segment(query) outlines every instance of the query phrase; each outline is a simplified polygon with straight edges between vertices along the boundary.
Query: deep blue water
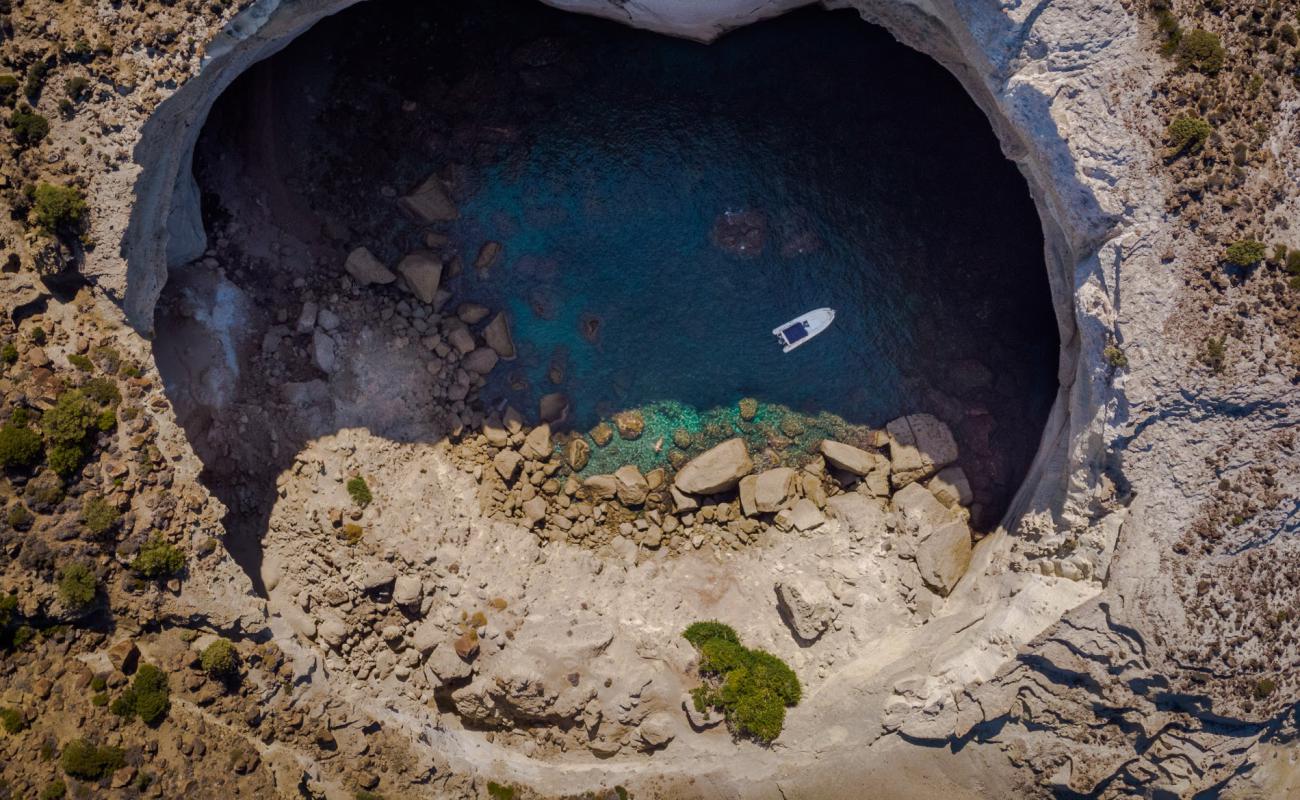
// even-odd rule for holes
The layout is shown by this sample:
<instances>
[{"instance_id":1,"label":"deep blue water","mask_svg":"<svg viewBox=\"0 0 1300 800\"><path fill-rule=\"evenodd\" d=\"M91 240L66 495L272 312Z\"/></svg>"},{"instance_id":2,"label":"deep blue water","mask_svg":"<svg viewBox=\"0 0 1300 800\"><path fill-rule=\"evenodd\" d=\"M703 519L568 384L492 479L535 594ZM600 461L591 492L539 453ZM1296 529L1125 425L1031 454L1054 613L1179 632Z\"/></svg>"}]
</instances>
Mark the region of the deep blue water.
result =
<instances>
[{"instance_id":1,"label":"deep blue water","mask_svg":"<svg viewBox=\"0 0 1300 800\"><path fill-rule=\"evenodd\" d=\"M992 504L1006 499L1030 458L1055 389L1056 335L1043 263L1041 232L1024 180L1003 157L983 115L944 70L847 12L804 11L732 33L708 46L658 36L516 0L430 4L406 0L374 0L327 20L267 66L285 77L283 103L311 94L324 98L283 130L310 207L392 262L420 243L422 232L378 198L381 187L410 187L435 170L451 179L462 217L447 228L465 266L448 284L456 299L508 309L520 357L496 370L483 396L535 413L540 395L560 390L571 399L571 424L583 431L620 409L652 407L650 432L640 443L599 451L593 469L664 458L649 449L660 436L686 426L700 441L734 433L737 400L758 398L771 425L747 433L781 446L786 407L811 417L827 411L851 425L879 425L902 413L933 410L954 425L978 489ZM783 354L769 332L788 319L820 305L838 310L833 328L791 354ZM742 212L762 224L749 252L737 255L715 241L715 227L726 212ZM474 256L486 240L504 244L504 256L484 275L473 271ZM594 342L582 334L585 321L600 322ZM789 440L815 419L785 425Z\"/></svg>"}]
</instances>

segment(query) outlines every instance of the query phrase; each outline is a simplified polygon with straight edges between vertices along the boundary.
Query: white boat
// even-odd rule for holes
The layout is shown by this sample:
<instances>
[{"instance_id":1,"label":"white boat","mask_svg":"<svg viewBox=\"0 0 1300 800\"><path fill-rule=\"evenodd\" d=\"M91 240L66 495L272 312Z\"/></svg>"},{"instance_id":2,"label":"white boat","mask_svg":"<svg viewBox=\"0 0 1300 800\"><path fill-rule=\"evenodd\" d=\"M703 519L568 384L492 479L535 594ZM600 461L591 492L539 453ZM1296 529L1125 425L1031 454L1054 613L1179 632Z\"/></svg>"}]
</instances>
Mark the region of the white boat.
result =
<instances>
[{"instance_id":1,"label":"white boat","mask_svg":"<svg viewBox=\"0 0 1300 800\"><path fill-rule=\"evenodd\" d=\"M828 328L834 320L835 312L832 308L819 308L808 312L772 330L779 343L783 345L783 352L788 353L805 343Z\"/></svg>"}]
</instances>

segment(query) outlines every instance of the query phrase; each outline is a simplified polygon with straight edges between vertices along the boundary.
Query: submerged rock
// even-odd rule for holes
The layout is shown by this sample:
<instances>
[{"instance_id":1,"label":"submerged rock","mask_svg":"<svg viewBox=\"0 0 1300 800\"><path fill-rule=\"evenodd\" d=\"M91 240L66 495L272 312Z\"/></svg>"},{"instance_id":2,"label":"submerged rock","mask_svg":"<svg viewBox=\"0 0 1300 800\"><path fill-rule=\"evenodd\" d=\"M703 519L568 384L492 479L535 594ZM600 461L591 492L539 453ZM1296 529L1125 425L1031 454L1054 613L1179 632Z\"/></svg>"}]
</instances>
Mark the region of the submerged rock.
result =
<instances>
[{"instance_id":1,"label":"submerged rock","mask_svg":"<svg viewBox=\"0 0 1300 800\"><path fill-rule=\"evenodd\" d=\"M557 425L561 423L567 418L569 409L569 401L567 396L562 393L556 392L543 395L539 402L539 417L545 422Z\"/></svg>"},{"instance_id":2,"label":"submerged rock","mask_svg":"<svg viewBox=\"0 0 1300 800\"><path fill-rule=\"evenodd\" d=\"M640 411L633 410L619 413L614 418L615 425L621 438L628 440L637 440L642 434L645 427L644 417Z\"/></svg>"},{"instance_id":3,"label":"submerged rock","mask_svg":"<svg viewBox=\"0 0 1300 800\"><path fill-rule=\"evenodd\" d=\"M475 270L481 273L485 272L495 265L499 258L503 248L500 243L493 241L488 241L481 248L475 260L474 265Z\"/></svg>"},{"instance_id":4,"label":"submerged rock","mask_svg":"<svg viewBox=\"0 0 1300 800\"><path fill-rule=\"evenodd\" d=\"M516 356L516 351L510 331L508 318L504 312L499 312L488 324L483 330L483 337L488 346L492 348L502 360L513 360Z\"/></svg>"},{"instance_id":5,"label":"submerged rock","mask_svg":"<svg viewBox=\"0 0 1300 800\"><path fill-rule=\"evenodd\" d=\"M450 221L459 218L458 210L450 198L441 179L436 174L430 176L413 191L399 200L399 204L402 208L422 222L427 223Z\"/></svg>"},{"instance_id":6,"label":"submerged rock","mask_svg":"<svg viewBox=\"0 0 1300 800\"><path fill-rule=\"evenodd\" d=\"M379 284L388 284L396 280L396 275L380 262L365 246L354 249L348 256L344 265L346 272L362 285Z\"/></svg>"},{"instance_id":7,"label":"submerged rock","mask_svg":"<svg viewBox=\"0 0 1300 800\"><path fill-rule=\"evenodd\" d=\"M420 300L425 303L432 303L438 291L443 267L441 260L436 254L429 251L415 251L403 257L396 268L403 279L404 285Z\"/></svg>"},{"instance_id":8,"label":"submerged rock","mask_svg":"<svg viewBox=\"0 0 1300 800\"><path fill-rule=\"evenodd\" d=\"M715 247L731 255L747 258L752 258L761 255L765 247L768 227L765 215L756 210L740 210L736 211L725 211L716 218L710 234L711 241Z\"/></svg>"},{"instance_id":9,"label":"submerged rock","mask_svg":"<svg viewBox=\"0 0 1300 800\"><path fill-rule=\"evenodd\" d=\"M691 494L709 494L734 489L741 479L753 471L754 466L743 439L735 438L723 442L685 464L677 474L674 483L679 490Z\"/></svg>"},{"instance_id":10,"label":"submerged rock","mask_svg":"<svg viewBox=\"0 0 1300 800\"><path fill-rule=\"evenodd\" d=\"M462 366L468 371L483 375L490 373L497 363L499 358L495 351L488 347L479 347L468 354L462 362Z\"/></svg>"},{"instance_id":11,"label":"submerged rock","mask_svg":"<svg viewBox=\"0 0 1300 800\"><path fill-rule=\"evenodd\" d=\"M572 470L579 471L586 467L590 457L591 448L585 439L577 435L566 444L564 451L566 461Z\"/></svg>"}]
</instances>

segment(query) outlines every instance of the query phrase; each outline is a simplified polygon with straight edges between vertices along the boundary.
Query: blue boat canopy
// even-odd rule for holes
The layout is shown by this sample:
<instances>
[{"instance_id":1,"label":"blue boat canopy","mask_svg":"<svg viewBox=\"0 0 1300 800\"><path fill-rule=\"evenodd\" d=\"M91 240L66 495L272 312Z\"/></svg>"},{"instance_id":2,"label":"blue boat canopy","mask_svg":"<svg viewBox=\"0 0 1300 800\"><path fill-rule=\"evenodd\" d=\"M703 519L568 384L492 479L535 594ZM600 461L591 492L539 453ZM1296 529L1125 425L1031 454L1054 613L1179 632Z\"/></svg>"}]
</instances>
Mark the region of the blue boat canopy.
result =
<instances>
[{"instance_id":1,"label":"blue boat canopy","mask_svg":"<svg viewBox=\"0 0 1300 800\"><path fill-rule=\"evenodd\" d=\"M782 329L781 333L788 343L793 343L799 341L807 336L807 330L805 324L801 322Z\"/></svg>"}]
</instances>

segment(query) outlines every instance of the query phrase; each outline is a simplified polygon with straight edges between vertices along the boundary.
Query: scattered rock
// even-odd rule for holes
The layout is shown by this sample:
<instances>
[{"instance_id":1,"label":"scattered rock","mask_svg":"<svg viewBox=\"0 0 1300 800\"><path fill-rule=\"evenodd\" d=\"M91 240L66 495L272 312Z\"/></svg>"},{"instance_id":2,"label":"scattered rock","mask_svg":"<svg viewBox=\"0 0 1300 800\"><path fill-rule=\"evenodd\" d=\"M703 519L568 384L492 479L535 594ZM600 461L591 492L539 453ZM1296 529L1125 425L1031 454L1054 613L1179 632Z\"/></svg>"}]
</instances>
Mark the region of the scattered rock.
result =
<instances>
[{"instance_id":1,"label":"scattered rock","mask_svg":"<svg viewBox=\"0 0 1300 800\"><path fill-rule=\"evenodd\" d=\"M107 654L110 663L114 669L123 674L129 675L135 671L139 657L139 650L133 639L124 639L114 644L108 649Z\"/></svg>"},{"instance_id":2,"label":"scattered rock","mask_svg":"<svg viewBox=\"0 0 1300 800\"><path fill-rule=\"evenodd\" d=\"M549 424L543 423L531 431L526 437L521 449L523 456L530 459L544 460L550 457L553 449L552 444L551 429Z\"/></svg>"},{"instance_id":3,"label":"scattered rock","mask_svg":"<svg viewBox=\"0 0 1300 800\"><path fill-rule=\"evenodd\" d=\"M920 531L936 527L951 521L952 517L947 508L933 494L918 483L910 483L894 494L892 501L894 506L914 529Z\"/></svg>"},{"instance_id":4,"label":"scattered rock","mask_svg":"<svg viewBox=\"0 0 1300 800\"><path fill-rule=\"evenodd\" d=\"M824 582L801 580L796 582L785 581L776 583L775 590L778 600L778 610L801 644L815 642L829 627L836 617L836 609L832 595Z\"/></svg>"},{"instance_id":5,"label":"scattered rock","mask_svg":"<svg viewBox=\"0 0 1300 800\"><path fill-rule=\"evenodd\" d=\"M469 371L483 376L490 373L497 363L499 358L496 352L489 347L479 347L469 353L462 362L462 366Z\"/></svg>"},{"instance_id":6,"label":"scattered rock","mask_svg":"<svg viewBox=\"0 0 1300 800\"><path fill-rule=\"evenodd\" d=\"M640 739L648 750L654 750L661 749L671 742L674 737L674 727L672 719L666 712L655 712L645 719L639 727L637 732Z\"/></svg>"},{"instance_id":7,"label":"scattered rock","mask_svg":"<svg viewBox=\"0 0 1300 800\"><path fill-rule=\"evenodd\" d=\"M368 593L393 584L396 579L396 572L392 566L385 562L377 562L361 572L358 579L359 586Z\"/></svg>"},{"instance_id":8,"label":"scattered rock","mask_svg":"<svg viewBox=\"0 0 1300 800\"><path fill-rule=\"evenodd\" d=\"M345 269L360 285L381 284L387 284L396 280L396 275L386 268L365 246L353 249L345 261Z\"/></svg>"},{"instance_id":9,"label":"scattered rock","mask_svg":"<svg viewBox=\"0 0 1300 800\"><path fill-rule=\"evenodd\" d=\"M675 477L674 485L683 492L700 495L715 493L735 488L742 477L752 472L754 466L743 439L737 437L723 442L685 464Z\"/></svg>"},{"instance_id":10,"label":"scattered rock","mask_svg":"<svg viewBox=\"0 0 1300 800\"><path fill-rule=\"evenodd\" d=\"M793 468L781 467L765 471L755 477L753 502L758 513L772 513L781 509L795 495L798 478L798 474Z\"/></svg>"},{"instance_id":11,"label":"scattered rock","mask_svg":"<svg viewBox=\"0 0 1300 800\"><path fill-rule=\"evenodd\" d=\"M828 463L835 467L858 476L863 477L882 466L888 466L888 460L881 455L869 452L853 446L827 439L821 442L820 451Z\"/></svg>"},{"instance_id":12,"label":"scattered rock","mask_svg":"<svg viewBox=\"0 0 1300 800\"><path fill-rule=\"evenodd\" d=\"M316 328L312 337L312 347L313 361L319 369L327 374L331 374L337 369L337 358L335 340L322 330Z\"/></svg>"},{"instance_id":13,"label":"scattered rock","mask_svg":"<svg viewBox=\"0 0 1300 800\"><path fill-rule=\"evenodd\" d=\"M479 652L479 643L477 634L471 630L466 632L458 637L454 642L454 650L458 657L466 661L473 659Z\"/></svg>"},{"instance_id":14,"label":"scattered rock","mask_svg":"<svg viewBox=\"0 0 1300 800\"><path fill-rule=\"evenodd\" d=\"M447 337L450 344L463 356L467 355L475 350L477 346L473 335L467 328L459 327L451 330Z\"/></svg>"},{"instance_id":15,"label":"scattered rock","mask_svg":"<svg viewBox=\"0 0 1300 800\"><path fill-rule=\"evenodd\" d=\"M789 519L794 528L801 532L805 532L824 524L826 520L824 513L810 499L804 498L798 501L790 511Z\"/></svg>"},{"instance_id":16,"label":"scattered rock","mask_svg":"<svg viewBox=\"0 0 1300 800\"><path fill-rule=\"evenodd\" d=\"M565 394L558 392L543 395L539 402L539 419L556 426L561 423L567 418L569 409L569 399Z\"/></svg>"},{"instance_id":17,"label":"scattered rock","mask_svg":"<svg viewBox=\"0 0 1300 800\"><path fill-rule=\"evenodd\" d=\"M603 447L609 444L613 437L613 429L606 423L603 422L598 424L588 433L597 446Z\"/></svg>"},{"instance_id":18,"label":"scattered rock","mask_svg":"<svg viewBox=\"0 0 1300 800\"><path fill-rule=\"evenodd\" d=\"M922 540L916 551L916 564L924 582L942 596L947 596L969 567L972 550L970 533L966 523L953 521L938 527Z\"/></svg>"},{"instance_id":19,"label":"scattered rock","mask_svg":"<svg viewBox=\"0 0 1300 800\"><path fill-rule=\"evenodd\" d=\"M443 267L441 260L436 254L429 251L415 251L403 257L397 267L397 272L402 276L405 286L420 300L425 303L432 303L438 291Z\"/></svg>"},{"instance_id":20,"label":"scattered rock","mask_svg":"<svg viewBox=\"0 0 1300 800\"><path fill-rule=\"evenodd\" d=\"M895 489L929 476L958 458L958 450L950 430L943 422L928 414L913 414L893 420L886 426L890 439L890 452L892 480Z\"/></svg>"},{"instance_id":21,"label":"scattered rock","mask_svg":"<svg viewBox=\"0 0 1300 800\"><path fill-rule=\"evenodd\" d=\"M488 241L481 248L475 260L474 265L475 270L481 273L485 272L495 265L499 258L503 248L500 243L493 241Z\"/></svg>"},{"instance_id":22,"label":"scattered rock","mask_svg":"<svg viewBox=\"0 0 1300 800\"><path fill-rule=\"evenodd\" d=\"M396 578L392 595L393 601L400 606L413 606L418 604L422 598L423 588L421 579L417 576L403 574Z\"/></svg>"},{"instance_id":23,"label":"scattered rock","mask_svg":"<svg viewBox=\"0 0 1300 800\"><path fill-rule=\"evenodd\" d=\"M636 466L632 465L627 465L618 469L614 474L616 484L616 494L620 502L626 506L633 507L644 504L649 490L648 482Z\"/></svg>"},{"instance_id":24,"label":"scattered rock","mask_svg":"<svg viewBox=\"0 0 1300 800\"><path fill-rule=\"evenodd\" d=\"M583 481L582 485L588 496L595 500L607 500L615 498L618 492L618 481L613 475L604 474L590 476Z\"/></svg>"},{"instance_id":25,"label":"scattered rock","mask_svg":"<svg viewBox=\"0 0 1300 800\"><path fill-rule=\"evenodd\" d=\"M926 488L942 503L950 508L956 505L969 506L973 498L972 490L963 469L958 466L950 466L941 470L926 484Z\"/></svg>"},{"instance_id":26,"label":"scattered rock","mask_svg":"<svg viewBox=\"0 0 1300 800\"><path fill-rule=\"evenodd\" d=\"M456 311L456 315L460 320L468 325L474 325L486 318L490 313L490 309L478 303L467 302L459 305Z\"/></svg>"},{"instance_id":27,"label":"scattered rock","mask_svg":"<svg viewBox=\"0 0 1300 800\"><path fill-rule=\"evenodd\" d=\"M546 518L547 506L545 499L540 496L536 496L522 503L521 509L527 523L531 527L536 525Z\"/></svg>"},{"instance_id":28,"label":"scattered rock","mask_svg":"<svg viewBox=\"0 0 1300 800\"><path fill-rule=\"evenodd\" d=\"M493 466L501 477L508 483L513 481L524 458L516 451L507 449L499 452L493 459Z\"/></svg>"}]
</instances>

